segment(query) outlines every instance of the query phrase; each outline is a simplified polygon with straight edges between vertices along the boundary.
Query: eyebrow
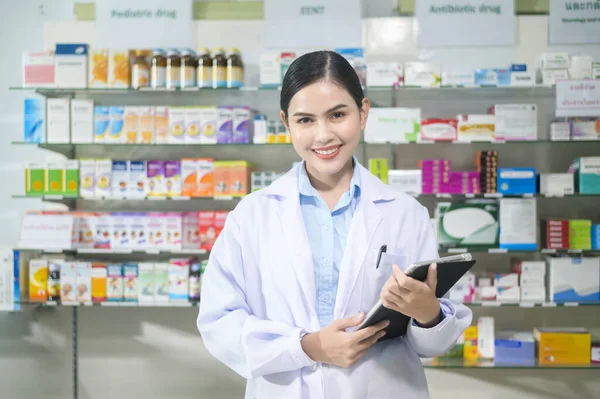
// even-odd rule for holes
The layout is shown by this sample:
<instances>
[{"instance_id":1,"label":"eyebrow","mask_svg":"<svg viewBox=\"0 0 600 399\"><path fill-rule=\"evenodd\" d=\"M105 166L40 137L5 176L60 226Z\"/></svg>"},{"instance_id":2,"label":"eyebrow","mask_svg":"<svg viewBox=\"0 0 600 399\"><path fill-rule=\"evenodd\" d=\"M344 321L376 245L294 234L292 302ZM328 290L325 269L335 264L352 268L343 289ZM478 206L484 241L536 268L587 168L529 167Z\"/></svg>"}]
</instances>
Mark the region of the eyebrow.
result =
<instances>
[{"instance_id":1,"label":"eyebrow","mask_svg":"<svg viewBox=\"0 0 600 399\"><path fill-rule=\"evenodd\" d=\"M343 108L347 107L347 105L345 104L339 104L335 106L326 111L325 113L330 113L340 109ZM294 114L292 115L294 116L298 116L307 117L316 116L313 114L301 112L298 112Z\"/></svg>"}]
</instances>

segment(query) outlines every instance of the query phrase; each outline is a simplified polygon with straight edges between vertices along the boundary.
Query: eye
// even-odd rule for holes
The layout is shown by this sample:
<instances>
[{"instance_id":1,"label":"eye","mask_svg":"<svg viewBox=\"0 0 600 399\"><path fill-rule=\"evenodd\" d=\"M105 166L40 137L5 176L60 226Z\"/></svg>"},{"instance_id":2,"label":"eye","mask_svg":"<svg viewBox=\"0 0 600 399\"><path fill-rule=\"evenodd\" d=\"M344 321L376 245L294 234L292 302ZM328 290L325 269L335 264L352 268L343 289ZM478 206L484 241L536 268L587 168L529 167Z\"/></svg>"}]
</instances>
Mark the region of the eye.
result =
<instances>
[{"instance_id":1,"label":"eye","mask_svg":"<svg viewBox=\"0 0 600 399\"><path fill-rule=\"evenodd\" d=\"M311 118L305 117L299 119L298 118L297 123L302 124L304 124L312 122Z\"/></svg>"},{"instance_id":2,"label":"eye","mask_svg":"<svg viewBox=\"0 0 600 399\"><path fill-rule=\"evenodd\" d=\"M334 119L339 119L343 117L344 115L344 113L342 112L333 112L335 113L331 114L331 118Z\"/></svg>"}]
</instances>

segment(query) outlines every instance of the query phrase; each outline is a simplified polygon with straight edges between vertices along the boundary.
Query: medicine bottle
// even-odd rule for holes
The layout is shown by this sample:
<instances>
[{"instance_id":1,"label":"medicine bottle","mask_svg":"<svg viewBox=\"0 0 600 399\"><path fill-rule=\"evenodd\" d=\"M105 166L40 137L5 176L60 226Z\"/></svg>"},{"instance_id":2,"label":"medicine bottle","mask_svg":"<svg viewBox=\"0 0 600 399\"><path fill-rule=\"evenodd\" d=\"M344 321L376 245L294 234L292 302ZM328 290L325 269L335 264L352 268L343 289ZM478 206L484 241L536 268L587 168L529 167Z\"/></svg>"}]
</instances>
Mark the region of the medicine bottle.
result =
<instances>
[{"instance_id":1,"label":"medicine bottle","mask_svg":"<svg viewBox=\"0 0 600 399\"><path fill-rule=\"evenodd\" d=\"M149 86L149 65L148 67L147 55L150 53L146 50L134 50L134 58L132 66L132 88L137 89Z\"/></svg>"},{"instance_id":2,"label":"medicine bottle","mask_svg":"<svg viewBox=\"0 0 600 399\"><path fill-rule=\"evenodd\" d=\"M227 61L227 88L238 88L243 86L244 78L244 70L241 56L239 50L235 48L231 48L229 54Z\"/></svg>"},{"instance_id":3,"label":"medicine bottle","mask_svg":"<svg viewBox=\"0 0 600 399\"><path fill-rule=\"evenodd\" d=\"M200 88L207 88L212 87L212 60L210 56L210 50L206 48L201 49L198 57L197 78L197 86Z\"/></svg>"},{"instance_id":4,"label":"medicine bottle","mask_svg":"<svg viewBox=\"0 0 600 399\"><path fill-rule=\"evenodd\" d=\"M166 87L169 89L175 89L181 87L181 59L179 54L177 50L171 49L167 52L166 69Z\"/></svg>"},{"instance_id":5,"label":"medicine bottle","mask_svg":"<svg viewBox=\"0 0 600 399\"><path fill-rule=\"evenodd\" d=\"M184 88L192 87L196 87L196 77L197 61L196 57L194 53L191 49L184 49L181 54L181 87Z\"/></svg>"},{"instance_id":6,"label":"medicine bottle","mask_svg":"<svg viewBox=\"0 0 600 399\"><path fill-rule=\"evenodd\" d=\"M165 87L166 83L166 70L167 62L164 51L160 49L155 49L152 56L151 61L151 70L150 79L152 88L161 88Z\"/></svg>"},{"instance_id":7,"label":"medicine bottle","mask_svg":"<svg viewBox=\"0 0 600 399\"><path fill-rule=\"evenodd\" d=\"M222 88L227 87L227 72L226 74L227 66L227 59L225 56L225 51L221 48L215 49L215 54L212 60L212 84L213 88Z\"/></svg>"}]
</instances>

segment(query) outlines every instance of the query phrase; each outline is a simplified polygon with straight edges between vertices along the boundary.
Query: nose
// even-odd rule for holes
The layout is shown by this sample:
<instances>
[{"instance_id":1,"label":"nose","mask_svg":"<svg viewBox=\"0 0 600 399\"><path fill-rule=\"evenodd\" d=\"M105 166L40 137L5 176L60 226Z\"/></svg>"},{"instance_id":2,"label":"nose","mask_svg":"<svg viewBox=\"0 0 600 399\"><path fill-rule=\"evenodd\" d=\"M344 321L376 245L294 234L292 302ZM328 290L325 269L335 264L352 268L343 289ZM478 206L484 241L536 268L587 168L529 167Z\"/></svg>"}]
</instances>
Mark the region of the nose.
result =
<instances>
[{"instance_id":1,"label":"nose","mask_svg":"<svg viewBox=\"0 0 600 399\"><path fill-rule=\"evenodd\" d=\"M319 121L316 126L315 131L315 136L314 138L317 143L322 144L327 144L335 139L335 134L331 131L331 126L325 121Z\"/></svg>"}]
</instances>

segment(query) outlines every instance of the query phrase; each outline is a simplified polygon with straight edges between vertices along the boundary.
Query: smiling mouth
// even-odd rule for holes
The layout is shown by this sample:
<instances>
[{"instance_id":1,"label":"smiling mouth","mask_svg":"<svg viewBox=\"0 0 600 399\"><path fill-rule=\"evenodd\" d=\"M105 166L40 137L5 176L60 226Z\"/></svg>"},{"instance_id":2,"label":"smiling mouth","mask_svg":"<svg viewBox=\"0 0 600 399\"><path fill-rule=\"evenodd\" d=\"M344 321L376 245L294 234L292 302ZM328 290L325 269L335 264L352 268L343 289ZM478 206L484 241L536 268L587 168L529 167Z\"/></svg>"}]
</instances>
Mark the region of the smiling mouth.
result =
<instances>
[{"instance_id":1,"label":"smiling mouth","mask_svg":"<svg viewBox=\"0 0 600 399\"><path fill-rule=\"evenodd\" d=\"M317 149L313 149L314 152L320 155L330 155L336 152L341 146L342 145L335 145L337 146L333 146Z\"/></svg>"}]
</instances>

